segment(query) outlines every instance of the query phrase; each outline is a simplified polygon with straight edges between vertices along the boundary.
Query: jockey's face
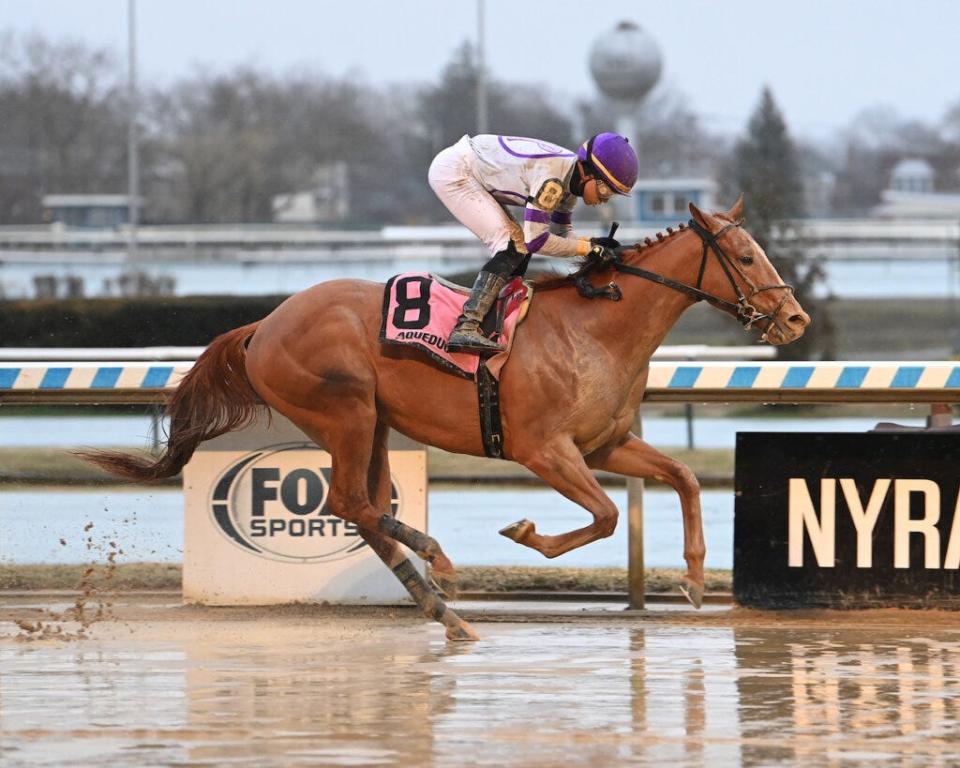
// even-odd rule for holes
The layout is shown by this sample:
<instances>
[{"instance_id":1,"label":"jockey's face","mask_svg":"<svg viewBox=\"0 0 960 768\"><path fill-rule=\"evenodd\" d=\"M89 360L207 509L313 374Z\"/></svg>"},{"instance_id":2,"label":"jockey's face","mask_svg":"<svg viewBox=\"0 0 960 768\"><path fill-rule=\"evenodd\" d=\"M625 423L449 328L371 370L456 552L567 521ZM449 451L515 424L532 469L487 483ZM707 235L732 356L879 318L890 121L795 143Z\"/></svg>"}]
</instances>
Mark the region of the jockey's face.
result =
<instances>
[{"instance_id":1,"label":"jockey's face","mask_svg":"<svg viewBox=\"0 0 960 768\"><path fill-rule=\"evenodd\" d=\"M613 191L602 179L591 178L584 183L583 198L586 204L593 206L605 203L613 196Z\"/></svg>"}]
</instances>

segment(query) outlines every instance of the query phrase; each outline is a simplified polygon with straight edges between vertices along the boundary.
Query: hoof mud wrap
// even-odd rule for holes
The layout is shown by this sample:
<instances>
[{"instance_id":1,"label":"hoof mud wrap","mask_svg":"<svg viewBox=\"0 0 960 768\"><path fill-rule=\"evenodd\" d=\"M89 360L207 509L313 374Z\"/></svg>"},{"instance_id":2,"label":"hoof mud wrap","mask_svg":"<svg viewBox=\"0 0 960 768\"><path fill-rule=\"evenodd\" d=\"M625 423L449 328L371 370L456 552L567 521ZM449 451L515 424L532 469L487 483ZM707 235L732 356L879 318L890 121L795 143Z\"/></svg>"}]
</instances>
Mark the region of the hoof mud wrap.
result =
<instances>
[{"instance_id":1,"label":"hoof mud wrap","mask_svg":"<svg viewBox=\"0 0 960 768\"><path fill-rule=\"evenodd\" d=\"M432 586L444 597L451 600L456 598L459 592L458 583L458 577L456 573L450 573L439 571L431 567L429 574Z\"/></svg>"}]
</instances>

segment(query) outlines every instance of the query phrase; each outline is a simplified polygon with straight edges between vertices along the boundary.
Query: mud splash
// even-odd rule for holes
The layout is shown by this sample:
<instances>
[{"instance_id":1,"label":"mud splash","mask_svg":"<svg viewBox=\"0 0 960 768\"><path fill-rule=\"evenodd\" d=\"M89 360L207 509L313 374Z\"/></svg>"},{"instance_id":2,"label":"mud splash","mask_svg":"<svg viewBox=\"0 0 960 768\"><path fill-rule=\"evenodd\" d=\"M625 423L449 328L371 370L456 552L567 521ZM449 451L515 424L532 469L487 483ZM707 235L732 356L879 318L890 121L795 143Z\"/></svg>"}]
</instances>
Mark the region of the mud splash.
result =
<instances>
[{"instance_id":1,"label":"mud splash","mask_svg":"<svg viewBox=\"0 0 960 768\"><path fill-rule=\"evenodd\" d=\"M96 623L114 619L113 606L116 599L116 591L113 584L117 566L117 558L125 554L117 542L116 532L98 538L93 532L94 523L88 522L83 528L86 549L94 558L84 570L80 580L76 587L77 594L72 605L61 611L41 608L39 617L13 619L20 632L15 638L22 642L52 639L66 641L86 639L91 629ZM60 546L67 546L67 538L59 537Z\"/></svg>"}]
</instances>

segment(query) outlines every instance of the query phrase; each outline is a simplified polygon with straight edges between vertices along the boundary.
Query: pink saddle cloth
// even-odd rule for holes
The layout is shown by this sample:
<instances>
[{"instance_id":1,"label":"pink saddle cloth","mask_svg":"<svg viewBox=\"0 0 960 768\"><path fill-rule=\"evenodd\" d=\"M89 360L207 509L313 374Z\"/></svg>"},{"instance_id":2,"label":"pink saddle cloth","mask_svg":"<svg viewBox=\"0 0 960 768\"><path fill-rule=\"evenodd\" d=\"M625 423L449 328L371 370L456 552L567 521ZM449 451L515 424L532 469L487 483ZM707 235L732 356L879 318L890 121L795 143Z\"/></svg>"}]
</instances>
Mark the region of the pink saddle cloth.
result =
<instances>
[{"instance_id":1,"label":"pink saddle cloth","mask_svg":"<svg viewBox=\"0 0 960 768\"><path fill-rule=\"evenodd\" d=\"M389 279L385 288L380 339L383 343L413 346L423 351L443 369L474 381L480 362L479 356L471 353L450 353L447 348L447 341L470 291L428 273L400 273ZM488 368L497 379L508 358L517 327L525 315L532 296L532 288L520 278L513 278L500 292L495 309L488 314L484 329L493 317L495 332L490 336L493 340L505 347L505 351L486 358Z\"/></svg>"}]
</instances>

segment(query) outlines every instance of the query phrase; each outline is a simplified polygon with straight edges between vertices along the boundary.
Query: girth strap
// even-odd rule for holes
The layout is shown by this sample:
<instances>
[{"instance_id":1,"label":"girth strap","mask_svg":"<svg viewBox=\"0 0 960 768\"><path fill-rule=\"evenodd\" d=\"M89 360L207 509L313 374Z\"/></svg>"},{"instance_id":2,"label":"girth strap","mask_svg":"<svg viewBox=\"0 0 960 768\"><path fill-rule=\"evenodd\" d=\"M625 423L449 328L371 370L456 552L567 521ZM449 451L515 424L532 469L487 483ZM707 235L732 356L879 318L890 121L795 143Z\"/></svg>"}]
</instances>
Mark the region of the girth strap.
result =
<instances>
[{"instance_id":1,"label":"girth strap","mask_svg":"<svg viewBox=\"0 0 960 768\"><path fill-rule=\"evenodd\" d=\"M503 459L503 438L500 409L499 388L499 382L488 369L485 361L481 360L477 372L477 384L481 433L485 456L492 458Z\"/></svg>"}]
</instances>

